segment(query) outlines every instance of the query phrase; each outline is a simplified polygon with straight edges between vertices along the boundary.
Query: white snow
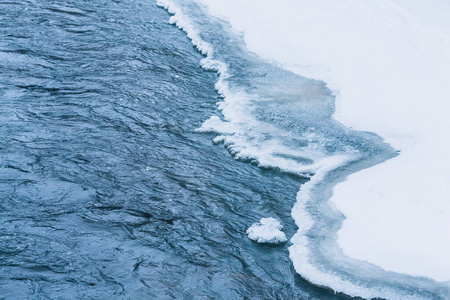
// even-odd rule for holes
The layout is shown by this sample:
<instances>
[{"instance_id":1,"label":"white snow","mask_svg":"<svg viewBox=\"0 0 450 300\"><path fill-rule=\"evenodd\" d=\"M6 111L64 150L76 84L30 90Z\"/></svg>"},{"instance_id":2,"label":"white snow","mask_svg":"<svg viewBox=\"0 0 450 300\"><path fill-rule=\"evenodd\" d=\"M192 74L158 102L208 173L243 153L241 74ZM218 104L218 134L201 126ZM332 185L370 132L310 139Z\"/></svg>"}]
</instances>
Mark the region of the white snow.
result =
<instances>
[{"instance_id":1,"label":"white snow","mask_svg":"<svg viewBox=\"0 0 450 300\"><path fill-rule=\"evenodd\" d=\"M345 215L346 219L339 233L339 244L346 255L378 265L387 270L419 276L426 276L439 281L450 281L450 162L450 120L448 116L450 102L450 2L445 0L420 1L416 0L338 0L284 0L272 1L250 0L202 0L213 14L228 20L237 31L243 31L248 48L265 58L272 60L301 75L325 81L337 96L336 119L353 128L377 133L395 148L401 151L399 156L384 163L354 174L336 186L331 200Z\"/></svg>"},{"instance_id":2,"label":"white snow","mask_svg":"<svg viewBox=\"0 0 450 300\"><path fill-rule=\"evenodd\" d=\"M248 228L246 232L251 240L255 241L259 243L269 243L276 244L286 242L287 240L285 233L281 231L283 227L282 226L279 221L271 217L267 218L261 218L259 222L254 223L251 227Z\"/></svg>"}]
</instances>

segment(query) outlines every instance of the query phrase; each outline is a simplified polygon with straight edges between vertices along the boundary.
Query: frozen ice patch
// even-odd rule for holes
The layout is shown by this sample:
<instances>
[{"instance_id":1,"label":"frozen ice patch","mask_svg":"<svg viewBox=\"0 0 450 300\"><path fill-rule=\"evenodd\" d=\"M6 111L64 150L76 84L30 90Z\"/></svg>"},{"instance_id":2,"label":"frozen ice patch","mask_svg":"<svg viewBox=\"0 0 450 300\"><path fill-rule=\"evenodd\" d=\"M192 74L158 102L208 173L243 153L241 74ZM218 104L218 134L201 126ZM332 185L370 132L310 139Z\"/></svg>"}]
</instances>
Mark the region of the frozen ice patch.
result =
<instances>
[{"instance_id":1,"label":"frozen ice patch","mask_svg":"<svg viewBox=\"0 0 450 300\"><path fill-rule=\"evenodd\" d=\"M281 231L283 227L282 226L279 221L275 219L270 217L271 218L263 218L258 222L254 223L251 227L248 228L246 232L251 240L255 241L259 243L269 243L276 244L286 242L287 240L285 233Z\"/></svg>"}]
</instances>

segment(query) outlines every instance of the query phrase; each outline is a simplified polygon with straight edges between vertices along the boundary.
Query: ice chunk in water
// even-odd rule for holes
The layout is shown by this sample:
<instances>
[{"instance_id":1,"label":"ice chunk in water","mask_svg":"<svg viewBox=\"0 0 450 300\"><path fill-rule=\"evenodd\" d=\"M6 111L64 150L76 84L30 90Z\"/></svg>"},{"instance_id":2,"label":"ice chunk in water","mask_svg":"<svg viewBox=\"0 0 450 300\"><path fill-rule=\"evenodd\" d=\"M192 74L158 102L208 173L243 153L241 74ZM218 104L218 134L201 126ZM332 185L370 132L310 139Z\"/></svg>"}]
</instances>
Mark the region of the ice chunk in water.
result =
<instances>
[{"instance_id":1,"label":"ice chunk in water","mask_svg":"<svg viewBox=\"0 0 450 300\"><path fill-rule=\"evenodd\" d=\"M286 242L287 240L285 233L281 231L283 227L282 226L279 221L275 219L270 217L271 218L263 218L258 222L254 223L251 227L248 228L246 232L251 240L255 241L259 243L271 243L276 244Z\"/></svg>"}]
</instances>

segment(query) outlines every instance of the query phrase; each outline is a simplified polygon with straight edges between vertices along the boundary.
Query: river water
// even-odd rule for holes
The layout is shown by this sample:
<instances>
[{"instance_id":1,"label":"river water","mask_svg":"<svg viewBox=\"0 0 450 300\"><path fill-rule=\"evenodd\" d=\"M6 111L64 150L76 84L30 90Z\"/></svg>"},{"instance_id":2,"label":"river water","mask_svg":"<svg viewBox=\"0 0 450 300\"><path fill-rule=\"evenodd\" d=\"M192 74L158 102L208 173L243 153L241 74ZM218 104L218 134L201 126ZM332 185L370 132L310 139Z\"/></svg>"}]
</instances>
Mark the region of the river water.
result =
<instances>
[{"instance_id":1,"label":"river water","mask_svg":"<svg viewBox=\"0 0 450 300\"><path fill-rule=\"evenodd\" d=\"M225 147L211 143L214 134L193 132L212 115L218 114L216 102L221 101L214 87L218 74L201 69L199 63L203 56L197 52L183 32L168 23L169 14L152 1L142 0L105 1L61 0L0 2L0 299L166 299L171 298L200 299L340 299L344 297L309 284L296 273L289 258L288 243L275 246L257 244L246 238L245 229L262 217L274 216L281 221L289 237L298 231L290 215L298 189L307 180L272 169L261 168L235 160Z\"/></svg>"},{"instance_id":2,"label":"river water","mask_svg":"<svg viewBox=\"0 0 450 300\"><path fill-rule=\"evenodd\" d=\"M376 135L347 128L333 119L336 98L323 82L301 77L248 51L243 38L224 21L211 16L195 0L169 0L154 0L13 0L0 3L0 299L237 299L346 299L350 297L308 283L315 282L349 294L398 299L447 299L449 291L431 280L387 272L378 267L345 257L337 245L337 233L345 217L328 202L334 185L348 175L396 156L397 152ZM258 244L248 239L245 230L263 217L274 217L282 223L289 242L277 245Z\"/></svg>"}]
</instances>

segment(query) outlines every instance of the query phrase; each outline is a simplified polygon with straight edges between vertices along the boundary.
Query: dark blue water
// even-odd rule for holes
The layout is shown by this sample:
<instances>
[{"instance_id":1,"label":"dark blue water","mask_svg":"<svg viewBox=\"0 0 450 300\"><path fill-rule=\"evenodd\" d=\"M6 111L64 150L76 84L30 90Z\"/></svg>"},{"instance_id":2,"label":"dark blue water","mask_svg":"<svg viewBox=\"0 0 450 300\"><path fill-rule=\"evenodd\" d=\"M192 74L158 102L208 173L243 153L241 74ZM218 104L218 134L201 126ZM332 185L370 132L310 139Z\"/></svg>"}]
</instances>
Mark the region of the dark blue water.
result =
<instances>
[{"instance_id":1,"label":"dark blue water","mask_svg":"<svg viewBox=\"0 0 450 300\"><path fill-rule=\"evenodd\" d=\"M275 216L284 224L288 238L298 231L289 215L302 179L233 160L225 148L211 144L211 135L194 133L195 129L217 111L218 93L213 89L218 75L199 68L201 56L182 32L167 23L169 14L149 0L97 1L0 1L0 299L169 299L342 299L331 291L310 285L295 273L288 255L287 245L271 246L252 243L244 231L261 217Z\"/></svg>"}]
</instances>

